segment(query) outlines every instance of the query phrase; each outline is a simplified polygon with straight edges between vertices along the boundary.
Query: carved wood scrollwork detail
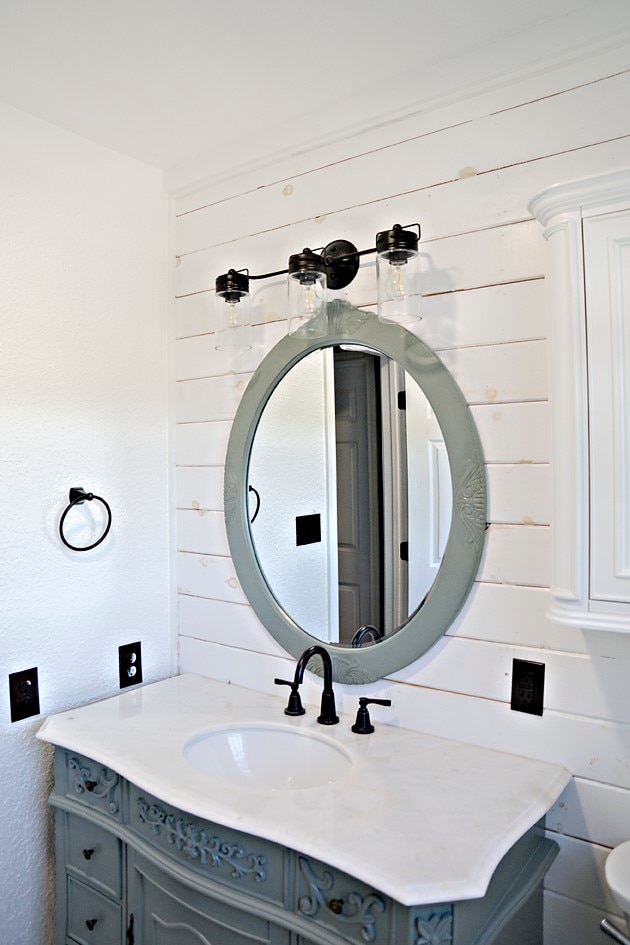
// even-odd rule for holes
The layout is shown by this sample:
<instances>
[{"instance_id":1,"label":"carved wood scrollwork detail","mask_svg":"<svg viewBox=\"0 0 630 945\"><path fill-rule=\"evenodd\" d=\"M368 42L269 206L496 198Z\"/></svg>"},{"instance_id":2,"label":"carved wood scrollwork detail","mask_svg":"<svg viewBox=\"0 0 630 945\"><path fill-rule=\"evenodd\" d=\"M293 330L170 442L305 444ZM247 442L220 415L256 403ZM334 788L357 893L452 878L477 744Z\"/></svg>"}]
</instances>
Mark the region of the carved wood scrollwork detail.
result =
<instances>
[{"instance_id":1,"label":"carved wood scrollwork detail","mask_svg":"<svg viewBox=\"0 0 630 945\"><path fill-rule=\"evenodd\" d=\"M456 499L456 507L466 531L466 541L477 549L483 541L483 530L486 526L485 515L485 485L479 453L475 451L472 459L467 461L465 465L465 472Z\"/></svg>"},{"instance_id":2,"label":"carved wood scrollwork detail","mask_svg":"<svg viewBox=\"0 0 630 945\"><path fill-rule=\"evenodd\" d=\"M144 798L138 798L138 819L151 828L153 833L159 836L163 833L168 843L174 845L176 849L192 861L198 860L201 865L205 866L209 864L219 868L225 866L231 867L231 877L236 878L251 877L257 882L263 882L267 879L265 855L247 853L239 844L226 842L215 836L210 837L205 829L199 827L193 822L169 813L158 805L147 803Z\"/></svg>"},{"instance_id":3,"label":"carved wood scrollwork detail","mask_svg":"<svg viewBox=\"0 0 630 945\"><path fill-rule=\"evenodd\" d=\"M415 941L415 945L450 945L453 941L453 920L451 912L439 914L433 914L424 918L416 918L416 925L417 937Z\"/></svg>"},{"instance_id":4,"label":"carved wood scrollwork detail","mask_svg":"<svg viewBox=\"0 0 630 945\"><path fill-rule=\"evenodd\" d=\"M101 768L99 775L93 776L92 769L82 764L78 758L72 757L67 760L68 769L74 774L74 789L77 794L82 795L87 791L93 797L107 800L108 811L112 814L117 814L119 810L119 804L111 795L119 782L119 776L105 768Z\"/></svg>"},{"instance_id":5,"label":"carved wood scrollwork detail","mask_svg":"<svg viewBox=\"0 0 630 945\"><path fill-rule=\"evenodd\" d=\"M335 903L335 908L331 907L325 894L331 891L336 880L330 871L326 870L319 876L306 858L298 857L299 867L303 877L310 889L311 895L302 896L298 901L298 910L303 916L314 918L322 907L328 908L335 913L335 921L346 924L359 925L361 938L368 943L376 942L376 928L377 916L385 913L386 903L383 896L373 893L363 896L356 892L350 892L341 899L336 898L330 901Z\"/></svg>"},{"instance_id":6,"label":"carved wood scrollwork detail","mask_svg":"<svg viewBox=\"0 0 630 945\"><path fill-rule=\"evenodd\" d=\"M329 334L333 335L346 334L353 334L370 318L370 313L358 310L348 303L341 300L334 300L328 307Z\"/></svg>"}]
</instances>

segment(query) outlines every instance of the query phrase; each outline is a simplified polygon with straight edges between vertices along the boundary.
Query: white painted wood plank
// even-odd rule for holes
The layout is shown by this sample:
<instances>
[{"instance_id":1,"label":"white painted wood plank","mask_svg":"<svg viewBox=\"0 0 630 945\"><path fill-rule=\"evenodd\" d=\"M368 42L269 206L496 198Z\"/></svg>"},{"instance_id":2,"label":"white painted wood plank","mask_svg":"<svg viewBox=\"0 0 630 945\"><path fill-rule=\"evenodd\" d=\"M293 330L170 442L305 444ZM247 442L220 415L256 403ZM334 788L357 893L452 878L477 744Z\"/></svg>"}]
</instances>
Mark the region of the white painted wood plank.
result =
<instances>
[{"instance_id":1,"label":"white painted wood plank","mask_svg":"<svg viewBox=\"0 0 630 945\"><path fill-rule=\"evenodd\" d=\"M546 612L550 604L550 595L548 589L510 585L475 583L461 611L447 631L448 635L531 648L536 649L554 649L572 653L586 653L588 646L584 632L553 623L546 618Z\"/></svg>"},{"instance_id":2,"label":"white painted wood plank","mask_svg":"<svg viewBox=\"0 0 630 945\"><path fill-rule=\"evenodd\" d=\"M544 304L544 279L536 279L529 281L448 293L423 298L421 309L422 318L413 332L430 347L439 352L443 349L541 339L546 336L546 324Z\"/></svg>"},{"instance_id":3,"label":"white painted wood plank","mask_svg":"<svg viewBox=\"0 0 630 945\"><path fill-rule=\"evenodd\" d=\"M620 914L619 908L613 900L608 888L604 874L604 864L610 850L606 847L547 831L547 835L560 845L560 852L545 877L545 888L555 893L566 896L609 914Z\"/></svg>"},{"instance_id":4,"label":"white painted wood plank","mask_svg":"<svg viewBox=\"0 0 630 945\"><path fill-rule=\"evenodd\" d=\"M547 814L547 827L561 834L595 842L606 847L613 847L630 839L630 790L584 778L574 778Z\"/></svg>"},{"instance_id":5,"label":"white painted wood plank","mask_svg":"<svg viewBox=\"0 0 630 945\"><path fill-rule=\"evenodd\" d=\"M548 403L537 403L472 406L471 411L480 435L485 461L491 463L526 464L549 462L549 423Z\"/></svg>"},{"instance_id":6,"label":"white painted wood plank","mask_svg":"<svg viewBox=\"0 0 630 945\"><path fill-rule=\"evenodd\" d=\"M249 606L180 595L179 606L182 635L209 642L222 643L260 653L265 653L279 657L287 656L282 649L264 629Z\"/></svg>"},{"instance_id":7,"label":"white painted wood plank","mask_svg":"<svg viewBox=\"0 0 630 945\"><path fill-rule=\"evenodd\" d=\"M440 358L455 379L469 404L521 402L546 400L548 395L547 376L547 350L545 341L529 341L524 342L478 347L470 347L440 351Z\"/></svg>"},{"instance_id":8,"label":"white painted wood plank","mask_svg":"<svg viewBox=\"0 0 630 945\"><path fill-rule=\"evenodd\" d=\"M618 918L612 914L605 915L600 910L552 892L546 892L544 899L544 945L610 945L612 940L599 929L600 920L605 917L621 928Z\"/></svg>"},{"instance_id":9,"label":"white painted wood plank","mask_svg":"<svg viewBox=\"0 0 630 945\"><path fill-rule=\"evenodd\" d=\"M180 467L175 470L176 484L176 506L180 509L186 509L223 511L223 480L224 472L223 467Z\"/></svg>"},{"instance_id":10,"label":"white painted wood plank","mask_svg":"<svg viewBox=\"0 0 630 945\"><path fill-rule=\"evenodd\" d=\"M252 330L252 349L232 355L215 350L214 334L193 336L175 341L174 347L175 359L175 376L177 381L238 373L252 373L269 351L286 333L286 322L255 326Z\"/></svg>"},{"instance_id":11,"label":"white painted wood plank","mask_svg":"<svg viewBox=\"0 0 630 945\"><path fill-rule=\"evenodd\" d=\"M626 45L622 44L615 49L607 48L597 55L562 64L550 72L545 70L512 83L502 83L475 95L435 108L429 108L391 123L387 122L346 139L336 140L318 148L281 158L280 162L260 163L232 175L227 184L224 175L209 174L203 159L197 159L184 168L180 167L165 174L168 192L182 191L179 202L180 207L187 210L212 202L225 200L229 194L256 189L271 182L284 179L364 153L421 135L426 136L438 130L479 120L492 115L595 82L606 81L606 77L627 71L628 55ZM194 188L190 181L202 181L201 186ZM197 198L202 187L204 199L200 203Z\"/></svg>"},{"instance_id":12,"label":"white painted wood plank","mask_svg":"<svg viewBox=\"0 0 630 945\"><path fill-rule=\"evenodd\" d=\"M247 605L248 601L239 583L232 560L229 556L216 556L203 553L177 552L178 591L180 594ZM256 620L252 610L251 617ZM240 610L236 616L240 617Z\"/></svg>"},{"instance_id":13,"label":"white painted wood plank","mask_svg":"<svg viewBox=\"0 0 630 945\"><path fill-rule=\"evenodd\" d=\"M224 466L231 425L230 421L217 421L219 422L178 424L176 430L176 465L181 466Z\"/></svg>"},{"instance_id":14,"label":"white painted wood plank","mask_svg":"<svg viewBox=\"0 0 630 945\"><path fill-rule=\"evenodd\" d=\"M175 300L175 337L179 339L196 335L213 333L215 328L214 301L214 287L210 290L192 295L182 297Z\"/></svg>"},{"instance_id":15,"label":"white painted wood plank","mask_svg":"<svg viewBox=\"0 0 630 945\"><path fill-rule=\"evenodd\" d=\"M486 473L489 497L488 506L488 521L492 523L542 525L549 524L551 505L549 465L543 464L527 464L511 465L486 465Z\"/></svg>"},{"instance_id":16,"label":"white painted wood plank","mask_svg":"<svg viewBox=\"0 0 630 945\"><path fill-rule=\"evenodd\" d=\"M404 141L384 149L373 150L346 161L320 168L309 173L275 183L177 218L177 239L184 252L245 236L244 221L257 228L270 219L283 226L311 217L333 213L341 206L347 207L391 197L393 185L399 194L415 190L421 183L430 187L459 179L463 168L471 168L480 174L618 137L623 130L629 135L630 128L624 104L630 97L630 83L627 74L585 88L526 104L521 107ZM582 115L590 110L593 120L585 123ZM202 242L207 234L212 243Z\"/></svg>"},{"instance_id":17,"label":"white painted wood plank","mask_svg":"<svg viewBox=\"0 0 630 945\"><path fill-rule=\"evenodd\" d=\"M509 584L543 587L550 587L550 530L548 526L500 525L491 525L487 531L483 556L478 575L478 580L486 583Z\"/></svg>"},{"instance_id":18,"label":"white painted wood plank","mask_svg":"<svg viewBox=\"0 0 630 945\"><path fill-rule=\"evenodd\" d=\"M177 510L177 550L212 555L229 556L229 549L223 513L199 509L201 510Z\"/></svg>"},{"instance_id":19,"label":"white painted wood plank","mask_svg":"<svg viewBox=\"0 0 630 945\"><path fill-rule=\"evenodd\" d=\"M221 377L200 378L177 382L176 388L176 419L178 423L224 420L233 420L239 405L243 393L251 376L250 374L234 374Z\"/></svg>"},{"instance_id":20,"label":"white painted wood plank","mask_svg":"<svg viewBox=\"0 0 630 945\"><path fill-rule=\"evenodd\" d=\"M535 649L454 637L442 638L425 656L388 677L401 683L454 692L479 698L490 699L510 706L513 659L530 660L545 663L545 686L544 713L552 712L630 724L630 706L623 693L623 682L630 669L630 663L586 654L566 653L548 649ZM609 693L618 691L618 695L612 698Z\"/></svg>"}]
</instances>

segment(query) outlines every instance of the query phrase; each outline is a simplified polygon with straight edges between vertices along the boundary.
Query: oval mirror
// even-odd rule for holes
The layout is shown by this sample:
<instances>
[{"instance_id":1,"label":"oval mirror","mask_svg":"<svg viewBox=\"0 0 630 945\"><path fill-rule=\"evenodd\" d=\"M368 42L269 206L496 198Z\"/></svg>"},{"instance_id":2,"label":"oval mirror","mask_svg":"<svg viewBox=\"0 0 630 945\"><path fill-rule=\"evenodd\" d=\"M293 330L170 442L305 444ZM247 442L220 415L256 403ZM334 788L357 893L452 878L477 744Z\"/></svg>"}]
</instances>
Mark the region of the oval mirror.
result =
<instances>
[{"instance_id":1,"label":"oval mirror","mask_svg":"<svg viewBox=\"0 0 630 945\"><path fill-rule=\"evenodd\" d=\"M247 597L269 633L296 658L315 639L325 642L332 656L335 678L346 683L366 683L403 667L426 651L445 631L466 599L481 557L486 523L486 489L480 442L470 411L456 383L437 356L410 332L337 300L328 305L328 336L315 342L287 336L266 356L247 386L233 425L227 451L225 477L226 526L235 568Z\"/></svg>"}]
</instances>

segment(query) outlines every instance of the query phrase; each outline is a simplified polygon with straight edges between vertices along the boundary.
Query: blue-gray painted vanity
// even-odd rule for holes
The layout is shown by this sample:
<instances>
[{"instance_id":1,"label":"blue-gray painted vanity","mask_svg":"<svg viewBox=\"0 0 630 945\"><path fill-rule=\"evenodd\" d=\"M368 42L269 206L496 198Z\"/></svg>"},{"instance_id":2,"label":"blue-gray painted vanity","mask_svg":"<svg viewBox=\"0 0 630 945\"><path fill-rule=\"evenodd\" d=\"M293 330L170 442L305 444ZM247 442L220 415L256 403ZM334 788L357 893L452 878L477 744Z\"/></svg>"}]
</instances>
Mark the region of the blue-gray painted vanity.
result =
<instances>
[{"instance_id":1,"label":"blue-gray painted vanity","mask_svg":"<svg viewBox=\"0 0 630 945\"><path fill-rule=\"evenodd\" d=\"M199 772L185 760L181 749L204 728L242 726L245 718L283 730L282 699L185 675L48 719L39 736L56 745L54 787L50 800L55 810L58 898L57 945L253 945L266 942L275 945L365 945L540 945L542 938L542 880L556 853L556 844L545 837L540 818L569 778L561 768L381 725L372 736L352 735L349 716L342 716L338 735L325 735L350 754L349 772L333 784L282 791L238 785ZM485 803L474 795L485 776L495 779L496 764L505 766L505 810L490 796L497 832L487 848L477 839L487 833ZM526 785L529 765L538 801L525 797L526 821L510 812L510 779ZM441 763L450 779L461 779L462 806L457 810L436 766ZM389 742L397 755L405 743L408 757L390 760L392 771L379 777ZM427 766L415 789L417 811L408 790L417 760ZM451 808L431 835L438 793ZM308 718L295 723L307 738L319 737L321 727ZM365 806L352 797L357 777L373 797ZM462 836L462 818L473 819L477 810L479 823L471 825L471 837ZM477 891L444 897L455 888ZM359 812L344 816L344 802ZM496 863L488 859L488 849L495 850ZM418 760L409 759L417 742Z\"/></svg>"}]
</instances>

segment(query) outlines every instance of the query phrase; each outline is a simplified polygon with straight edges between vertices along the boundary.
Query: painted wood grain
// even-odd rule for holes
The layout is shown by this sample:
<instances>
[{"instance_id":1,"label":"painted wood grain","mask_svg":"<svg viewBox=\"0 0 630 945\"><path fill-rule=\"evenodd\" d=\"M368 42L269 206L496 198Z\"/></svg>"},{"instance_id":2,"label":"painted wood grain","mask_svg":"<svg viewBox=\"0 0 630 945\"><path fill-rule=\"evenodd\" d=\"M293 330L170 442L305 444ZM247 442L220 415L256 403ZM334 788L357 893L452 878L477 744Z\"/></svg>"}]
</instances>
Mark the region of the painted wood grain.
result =
<instances>
[{"instance_id":1,"label":"painted wood grain","mask_svg":"<svg viewBox=\"0 0 630 945\"><path fill-rule=\"evenodd\" d=\"M177 551L195 552L223 556L229 555L229 550L223 512L200 510L177 510Z\"/></svg>"},{"instance_id":2,"label":"painted wood grain","mask_svg":"<svg viewBox=\"0 0 630 945\"><path fill-rule=\"evenodd\" d=\"M469 404L505 403L547 400L548 393L546 349L546 341L526 341L518 343L442 350L439 357L455 379Z\"/></svg>"},{"instance_id":3,"label":"painted wood grain","mask_svg":"<svg viewBox=\"0 0 630 945\"><path fill-rule=\"evenodd\" d=\"M489 583L543 587L550 587L550 530L547 526L503 525L492 525L487 529L484 551L477 578L480 582Z\"/></svg>"},{"instance_id":4,"label":"painted wood grain","mask_svg":"<svg viewBox=\"0 0 630 945\"><path fill-rule=\"evenodd\" d=\"M517 164L530 163L544 157L616 138L624 131L630 135L630 124L625 103L630 97L630 77L626 74L592 86L527 104L500 115L490 115L478 122L473 137L466 125L455 126L430 135L422 135L387 148L360 155L348 162L332 165L232 198L177 218L178 251L187 253L204 246L235 240L246 234L243 228L245 219L255 226L266 225L286 226L309 217L329 215L344 207L385 200L392 196L392 185L399 194L418 188L418 178L431 186L458 181L464 168L474 169L478 175ZM583 122L584 109L593 111L593 121ZM527 136L522 134L523 127L527 127ZM392 164L397 173L392 177Z\"/></svg>"},{"instance_id":5,"label":"painted wood grain","mask_svg":"<svg viewBox=\"0 0 630 945\"><path fill-rule=\"evenodd\" d=\"M180 595L179 606L182 635L206 641L245 649L278 657L283 657L283 650L263 628L248 604L233 606L222 600L212 600L184 595Z\"/></svg>"},{"instance_id":6,"label":"painted wood grain","mask_svg":"<svg viewBox=\"0 0 630 945\"><path fill-rule=\"evenodd\" d=\"M599 926L602 918L606 917L620 928L622 927L616 915L604 913L598 909L570 898L546 891L544 899L544 945L596 945L610 945L611 939L600 930Z\"/></svg>"},{"instance_id":7,"label":"painted wood grain","mask_svg":"<svg viewBox=\"0 0 630 945\"><path fill-rule=\"evenodd\" d=\"M233 420L239 405L243 393L251 376L250 374L234 374L219 377L201 378L179 382L176 386L176 419L178 423L210 421Z\"/></svg>"},{"instance_id":8,"label":"painted wood grain","mask_svg":"<svg viewBox=\"0 0 630 945\"><path fill-rule=\"evenodd\" d=\"M178 509L210 510L223 512L223 478L224 470L222 466L215 466L209 467L199 466L197 467L179 467L175 470L176 490L176 505Z\"/></svg>"},{"instance_id":9,"label":"painted wood grain","mask_svg":"<svg viewBox=\"0 0 630 945\"><path fill-rule=\"evenodd\" d=\"M613 785L604 784L589 778L574 777L561 796L547 814L547 827L557 833L583 840L589 840L603 846L613 847L630 839L630 791Z\"/></svg>"},{"instance_id":10,"label":"painted wood grain","mask_svg":"<svg viewBox=\"0 0 630 945\"><path fill-rule=\"evenodd\" d=\"M533 464L514 464L486 465L486 473L489 497L487 518L490 523L544 525L550 524L551 497L550 492L550 473L548 464Z\"/></svg>"},{"instance_id":11,"label":"painted wood grain","mask_svg":"<svg viewBox=\"0 0 630 945\"><path fill-rule=\"evenodd\" d=\"M549 463L549 420L548 403L539 403L475 405L471 410L481 438L484 458L487 463L529 464L534 463Z\"/></svg>"},{"instance_id":12,"label":"painted wood grain","mask_svg":"<svg viewBox=\"0 0 630 945\"><path fill-rule=\"evenodd\" d=\"M611 849L594 843L590 843L548 831L547 835L560 845L560 851L545 878L545 888L550 891L568 897L609 914L619 914L619 908L614 901L608 889L604 874L604 863Z\"/></svg>"},{"instance_id":13,"label":"painted wood grain","mask_svg":"<svg viewBox=\"0 0 630 945\"><path fill-rule=\"evenodd\" d=\"M228 420L219 422L179 424L177 428L176 441L176 465L181 466L224 466L231 424Z\"/></svg>"}]
</instances>

